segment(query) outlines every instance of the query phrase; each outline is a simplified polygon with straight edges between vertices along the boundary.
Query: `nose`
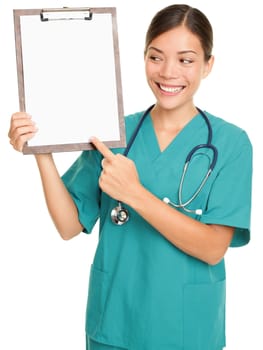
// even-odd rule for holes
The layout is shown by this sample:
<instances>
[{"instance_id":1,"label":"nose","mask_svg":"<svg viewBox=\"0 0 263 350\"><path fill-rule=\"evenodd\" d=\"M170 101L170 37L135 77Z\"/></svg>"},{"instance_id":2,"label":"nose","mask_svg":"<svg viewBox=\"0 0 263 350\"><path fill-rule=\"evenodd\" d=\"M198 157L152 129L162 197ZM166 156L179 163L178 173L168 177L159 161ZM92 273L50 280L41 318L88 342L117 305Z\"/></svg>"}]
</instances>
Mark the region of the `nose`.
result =
<instances>
[{"instance_id":1,"label":"nose","mask_svg":"<svg viewBox=\"0 0 263 350\"><path fill-rule=\"evenodd\" d=\"M164 61L160 69L160 76L166 79L177 78L180 74L180 68L178 64L172 60L168 60L170 61Z\"/></svg>"}]
</instances>

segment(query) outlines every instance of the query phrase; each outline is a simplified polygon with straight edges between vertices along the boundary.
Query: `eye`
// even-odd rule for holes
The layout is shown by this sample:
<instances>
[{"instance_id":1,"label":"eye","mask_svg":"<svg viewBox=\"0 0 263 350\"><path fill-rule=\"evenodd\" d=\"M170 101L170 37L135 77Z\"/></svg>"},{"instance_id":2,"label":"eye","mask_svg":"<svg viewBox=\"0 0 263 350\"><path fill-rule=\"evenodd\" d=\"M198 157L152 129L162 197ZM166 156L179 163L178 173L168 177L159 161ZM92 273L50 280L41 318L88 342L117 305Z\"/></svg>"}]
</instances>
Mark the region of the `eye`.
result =
<instances>
[{"instance_id":1,"label":"eye","mask_svg":"<svg viewBox=\"0 0 263 350\"><path fill-rule=\"evenodd\" d=\"M149 58L150 60L156 62L161 61L161 58L155 55L150 55Z\"/></svg>"},{"instance_id":2,"label":"eye","mask_svg":"<svg viewBox=\"0 0 263 350\"><path fill-rule=\"evenodd\" d=\"M187 65L190 64L194 63L193 62L193 60L188 58L183 58L179 60L181 61L180 62Z\"/></svg>"}]
</instances>

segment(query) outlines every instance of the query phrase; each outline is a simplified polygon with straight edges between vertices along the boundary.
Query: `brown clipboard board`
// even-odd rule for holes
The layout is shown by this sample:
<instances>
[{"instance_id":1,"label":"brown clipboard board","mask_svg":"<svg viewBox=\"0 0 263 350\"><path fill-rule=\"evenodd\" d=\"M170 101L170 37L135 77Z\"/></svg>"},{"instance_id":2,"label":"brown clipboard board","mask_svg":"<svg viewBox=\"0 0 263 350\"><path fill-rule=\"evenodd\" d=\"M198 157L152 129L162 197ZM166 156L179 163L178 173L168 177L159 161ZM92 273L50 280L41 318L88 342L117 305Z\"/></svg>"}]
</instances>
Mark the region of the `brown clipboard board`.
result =
<instances>
[{"instance_id":1,"label":"brown clipboard board","mask_svg":"<svg viewBox=\"0 0 263 350\"><path fill-rule=\"evenodd\" d=\"M19 103L20 111L25 111L32 115L39 129L36 135L26 143L23 150L23 154L45 153L88 150L94 148L89 141L89 136L98 136L109 148L126 147L125 129L118 36L116 8L112 7L82 8L24 9L13 9L18 83Z\"/></svg>"}]
</instances>

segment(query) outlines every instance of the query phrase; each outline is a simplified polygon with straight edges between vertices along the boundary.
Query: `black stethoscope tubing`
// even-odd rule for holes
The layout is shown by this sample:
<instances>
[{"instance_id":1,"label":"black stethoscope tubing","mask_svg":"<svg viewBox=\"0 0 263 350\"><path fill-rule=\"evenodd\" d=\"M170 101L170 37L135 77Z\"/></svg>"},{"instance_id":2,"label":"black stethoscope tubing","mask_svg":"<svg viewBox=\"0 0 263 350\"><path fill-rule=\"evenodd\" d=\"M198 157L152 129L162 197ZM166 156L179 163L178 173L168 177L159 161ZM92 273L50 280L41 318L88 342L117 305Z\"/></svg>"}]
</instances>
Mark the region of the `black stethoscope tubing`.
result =
<instances>
[{"instance_id":1,"label":"black stethoscope tubing","mask_svg":"<svg viewBox=\"0 0 263 350\"><path fill-rule=\"evenodd\" d=\"M216 147L212 143L213 133L211 125L209 120L205 113L200 109L196 107L198 111L201 115L205 121L208 129L208 134L207 143L198 145L193 148L188 154L185 161L185 164L180 187L182 188L183 183L184 179L187 169L192 157L198 150L203 148L207 148L211 149L213 153L213 157L207 173L194 195L186 203L182 203L180 198L180 203L177 205L173 203L167 198L162 199L166 202L170 203L174 206L183 208L186 212L195 212L202 211L199 209L196 211L187 209L186 206L199 194L205 183L207 179L210 175L214 168L216 164L218 156L218 151ZM111 212L111 217L113 222L118 225L121 225L125 223L129 220L129 214L127 209L123 207L122 203L119 200L117 207L113 208ZM153 104L144 112L135 129L123 153L123 155L127 157L130 150L144 121L146 117L155 105Z\"/></svg>"},{"instance_id":2,"label":"black stethoscope tubing","mask_svg":"<svg viewBox=\"0 0 263 350\"><path fill-rule=\"evenodd\" d=\"M212 144L213 132L210 121L209 120L205 113L200 109L197 106L196 108L199 112L205 121L208 129L208 136L207 143L205 144L200 144L194 147L189 153L186 158L185 163L189 163L193 154L198 150L204 148L208 148L212 150L213 152L213 158L209 168L209 170L211 173L216 164L218 156L218 151L216 147Z\"/></svg>"},{"instance_id":3,"label":"black stethoscope tubing","mask_svg":"<svg viewBox=\"0 0 263 350\"><path fill-rule=\"evenodd\" d=\"M149 113L153 108L156 105L154 104L153 104L144 112L135 129L125 149L123 153L123 155L127 157L130 150L133 144L140 129L144 121L144 120Z\"/></svg>"},{"instance_id":4,"label":"black stethoscope tubing","mask_svg":"<svg viewBox=\"0 0 263 350\"><path fill-rule=\"evenodd\" d=\"M111 218L113 223L117 225L121 225L125 223L129 220L129 213L127 209L123 207L122 202L118 201L118 205L114 208L112 209L111 214ZM127 157L130 150L142 125L144 121L145 118L155 105L156 104L153 104L144 112L135 129L123 153L123 155Z\"/></svg>"}]
</instances>

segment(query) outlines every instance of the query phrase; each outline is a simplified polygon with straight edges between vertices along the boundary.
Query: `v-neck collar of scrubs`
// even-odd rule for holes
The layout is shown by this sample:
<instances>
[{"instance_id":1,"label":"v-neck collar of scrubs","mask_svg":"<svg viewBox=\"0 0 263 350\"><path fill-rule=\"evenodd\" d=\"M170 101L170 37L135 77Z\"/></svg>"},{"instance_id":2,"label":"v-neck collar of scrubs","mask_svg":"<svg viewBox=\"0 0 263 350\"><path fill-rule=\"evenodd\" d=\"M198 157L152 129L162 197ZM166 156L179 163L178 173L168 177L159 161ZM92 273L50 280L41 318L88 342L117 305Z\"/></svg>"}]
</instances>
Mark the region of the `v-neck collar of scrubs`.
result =
<instances>
[{"instance_id":1,"label":"v-neck collar of scrubs","mask_svg":"<svg viewBox=\"0 0 263 350\"><path fill-rule=\"evenodd\" d=\"M145 132L143 137L146 147L150 152L152 160L165 156L171 152L175 152L176 149L180 149L185 147L186 140L191 140L196 132L199 128L199 125L202 121L206 127L205 122L202 117L200 113L198 113L189 121L171 141L163 150L161 150L156 133L154 127L152 118L150 114L146 117L143 123L142 127L142 131Z\"/></svg>"}]
</instances>

